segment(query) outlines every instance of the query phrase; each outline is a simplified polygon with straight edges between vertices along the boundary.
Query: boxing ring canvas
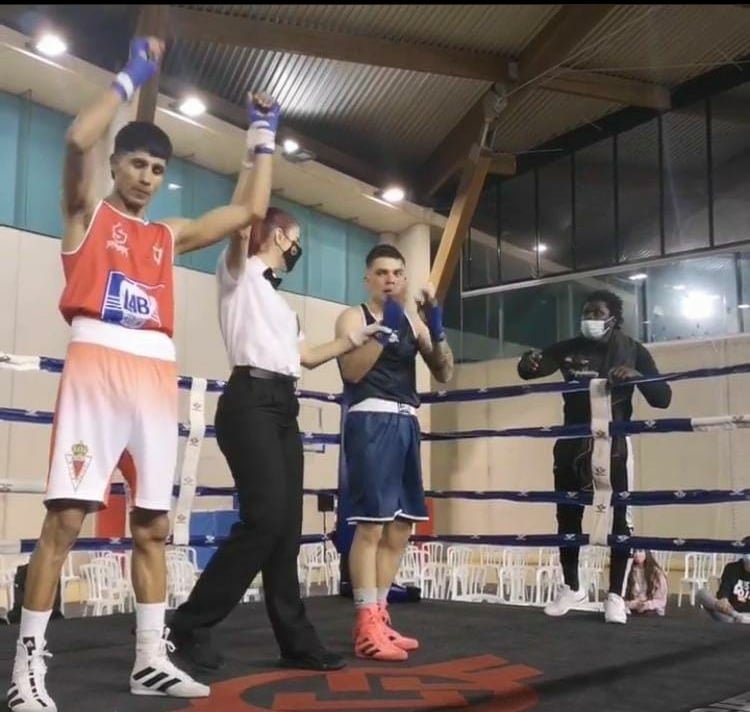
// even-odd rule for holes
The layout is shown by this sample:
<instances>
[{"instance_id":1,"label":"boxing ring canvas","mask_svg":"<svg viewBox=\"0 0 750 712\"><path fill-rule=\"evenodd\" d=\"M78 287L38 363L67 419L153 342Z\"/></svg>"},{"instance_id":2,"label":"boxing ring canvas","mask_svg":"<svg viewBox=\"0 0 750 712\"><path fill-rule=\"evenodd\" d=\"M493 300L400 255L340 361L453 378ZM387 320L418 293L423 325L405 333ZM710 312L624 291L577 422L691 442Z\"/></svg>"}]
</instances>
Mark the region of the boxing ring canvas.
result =
<instances>
[{"instance_id":1,"label":"boxing ring canvas","mask_svg":"<svg viewBox=\"0 0 750 712\"><path fill-rule=\"evenodd\" d=\"M211 685L211 697L201 700L131 697L124 673L132 663L131 617L125 615L52 621L47 635L55 657L48 673L48 687L54 690L60 712L233 712L300 711L359 712L466 709L482 712L703 712L748 709L729 699L750 701L750 685L746 667L749 629L741 625L717 625L695 609L671 607L667 618L642 617L624 626L604 625L599 616L576 612L552 621L537 609L482 604L420 601L391 607L396 624L408 621L408 631L420 639L421 647L406 663L392 664L362 661L349 654L346 669L332 673L280 670L275 663L276 648L262 602L239 606L215 631L215 640L227 657L226 667L214 674L196 673L200 680ZM305 600L309 615L331 650L351 651L351 602L339 597L318 597ZM17 626L0 627L0 675L10 675Z\"/></svg>"}]
</instances>

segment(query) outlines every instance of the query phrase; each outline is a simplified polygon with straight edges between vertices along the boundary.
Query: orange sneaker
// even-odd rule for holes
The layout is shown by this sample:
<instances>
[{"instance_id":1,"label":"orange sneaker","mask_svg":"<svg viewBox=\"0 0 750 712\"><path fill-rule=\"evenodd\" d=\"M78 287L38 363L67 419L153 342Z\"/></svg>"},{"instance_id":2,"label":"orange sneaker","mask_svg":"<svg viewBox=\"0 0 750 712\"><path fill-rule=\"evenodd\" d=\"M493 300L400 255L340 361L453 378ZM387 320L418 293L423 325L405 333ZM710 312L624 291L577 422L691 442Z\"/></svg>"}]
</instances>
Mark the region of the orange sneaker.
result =
<instances>
[{"instance_id":1,"label":"orange sneaker","mask_svg":"<svg viewBox=\"0 0 750 712\"><path fill-rule=\"evenodd\" d=\"M419 647L419 643L416 639L403 636L391 627L391 619L386 605L378 604L378 608L385 630L386 635L389 641L397 647L407 652L416 651Z\"/></svg>"},{"instance_id":2,"label":"orange sneaker","mask_svg":"<svg viewBox=\"0 0 750 712\"><path fill-rule=\"evenodd\" d=\"M357 610L357 619L354 630L354 649L357 657L385 661L403 661L409 659L406 651L398 647L390 641L386 634L384 625L377 606L369 606Z\"/></svg>"}]
</instances>

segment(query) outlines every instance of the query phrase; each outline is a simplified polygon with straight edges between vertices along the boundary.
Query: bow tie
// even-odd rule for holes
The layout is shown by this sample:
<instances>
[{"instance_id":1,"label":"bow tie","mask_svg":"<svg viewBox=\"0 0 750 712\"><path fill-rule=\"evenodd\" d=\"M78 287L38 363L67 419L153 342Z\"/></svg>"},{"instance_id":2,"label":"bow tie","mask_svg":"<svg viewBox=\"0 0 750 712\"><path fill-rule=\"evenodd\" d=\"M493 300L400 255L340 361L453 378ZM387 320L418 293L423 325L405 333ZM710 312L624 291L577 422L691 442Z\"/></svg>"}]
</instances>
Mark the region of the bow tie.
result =
<instances>
[{"instance_id":1,"label":"bow tie","mask_svg":"<svg viewBox=\"0 0 750 712\"><path fill-rule=\"evenodd\" d=\"M268 280L274 289L278 289L278 288L282 281L282 279L276 276L270 267L263 272L263 277Z\"/></svg>"}]
</instances>

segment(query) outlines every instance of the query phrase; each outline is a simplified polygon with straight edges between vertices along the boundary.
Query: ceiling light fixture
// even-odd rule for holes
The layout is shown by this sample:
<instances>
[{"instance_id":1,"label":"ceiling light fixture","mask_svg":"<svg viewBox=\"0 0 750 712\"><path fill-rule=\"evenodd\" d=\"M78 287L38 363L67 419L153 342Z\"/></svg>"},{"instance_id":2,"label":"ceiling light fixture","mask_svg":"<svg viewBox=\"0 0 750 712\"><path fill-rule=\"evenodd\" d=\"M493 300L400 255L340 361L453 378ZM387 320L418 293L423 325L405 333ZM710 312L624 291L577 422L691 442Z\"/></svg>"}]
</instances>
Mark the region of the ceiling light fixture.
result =
<instances>
[{"instance_id":1,"label":"ceiling light fixture","mask_svg":"<svg viewBox=\"0 0 750 712\"><path fill-rule=\"evenodd\" d=\"M375 196L388 203L398 203L404 200L405 196L405 190L399 186L393 185L379 191L376 191Z\"/></svg>"},{"instance_id":2,"label":"ceiling light fixture","mask_svg":"<svg viewBox=\"0 0 750 712\"><path fill-rule=\"evenodd\" d=\"M39 53L49 57L58 57L67 51L67 45L60 36L52 33L44 33L37 41L34 46Z\"/></svg>"},{"instance_id":3,"label":"ceiling light fixture","mask_svg":"<svg viewBox=\"0 0 750 712\"><path fill-rule=\"evenodd\" d=\"M631 275L627 278L631 281L642 281L647 279L647 274L645 273L638 273Z\"/></svg>"},{"instance_id":4,"label":"ceiling light fixture","mask_svg":"<svg viewBox=\"0 0 750 712\"><path fill-rule=\"evenodd\" d=\"M204 102L195 96L188 96L180 103L178 108L180 112L189 117L193 118L201 115L206 112L206 106Z\"/></svg>"},{"instance_id":5,"label":"ceiling light fixture","mask_svg":"<svg viewBox=\"0 0 750 712\"><path fill-rule=\"evenodd\" d=\"M533 249L540 254L545 253L548 249L546 245L542 243L540 243Z\"/></svg>"},{"instance_id":6,"label":"ceiling light fixture","mask_svg":"<svg viewBox=\"0 0 750 712\"><path fill-rule=\"evenodd\" d=\"M283 141L282 147L285 154L291 154L295 153L299 151L300 147L299 143L295 140L291 138L288 138Z\"/></svg>"}]
</instances>

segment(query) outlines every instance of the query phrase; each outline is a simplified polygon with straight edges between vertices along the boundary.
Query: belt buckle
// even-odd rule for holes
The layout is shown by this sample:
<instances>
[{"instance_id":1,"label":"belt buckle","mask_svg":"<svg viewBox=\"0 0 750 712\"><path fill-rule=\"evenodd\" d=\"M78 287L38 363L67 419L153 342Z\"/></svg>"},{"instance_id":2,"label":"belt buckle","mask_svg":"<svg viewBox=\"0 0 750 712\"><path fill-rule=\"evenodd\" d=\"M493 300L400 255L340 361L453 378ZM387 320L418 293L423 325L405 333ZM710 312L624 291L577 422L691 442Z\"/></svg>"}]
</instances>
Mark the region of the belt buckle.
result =
<instances>
[{"instance_id":1,"label":"belt buckle","mask_svg":"<svg viewBox=\"0 0 750 712\"><path fill-rule=\"evenodd\" d=\"M411 407L407 404L401 403L397 403L397 410L398 414L407 415L411 415Z\"/></svg>"}]
</instances>

